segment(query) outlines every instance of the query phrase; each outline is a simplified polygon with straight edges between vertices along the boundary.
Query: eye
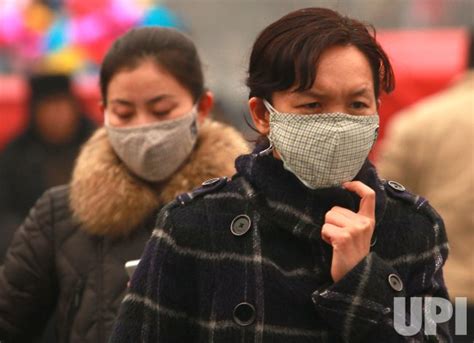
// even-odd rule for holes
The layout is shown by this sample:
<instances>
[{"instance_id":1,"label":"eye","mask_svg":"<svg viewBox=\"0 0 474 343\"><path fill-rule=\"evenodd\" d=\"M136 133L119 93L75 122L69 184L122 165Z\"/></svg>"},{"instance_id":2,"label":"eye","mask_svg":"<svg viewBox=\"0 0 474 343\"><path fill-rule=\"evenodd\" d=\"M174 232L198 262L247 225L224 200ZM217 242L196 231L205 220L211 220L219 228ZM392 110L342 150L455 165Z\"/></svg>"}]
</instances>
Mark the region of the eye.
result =
<instances>
[{"instance_id":1,"label":"eye","mask_svg":"<svg viewBox=\"0 0 474 343\"><path fill-rule=\"evenodd\" d=\"M168 114L170 112L168 111L154 111L152 112L154 116L164 116Z\"/></svg>"},{"instance_id":2,"label":"eye","mask_svg":"<svg viewBox=\"0 0 474 343\"><path fill-rule=\"evenodd\" d=\"M321 108L321 103L317 102L314 102L310 103L302 105L303 108L312 110Z\"/></svg>"},{"instance_id":3,"label":"eye","mask_svg":"<svg viewBox=\"0 0 474 343\"><path fill-rule=\"evenodd\" d=\"M168 115L171 111L171 109L166 109L168 110L156 110L152 111L152 114L155 116L159 117Z\"/></svg>"},{"instance_id":4,"label":"eye","mask_svg":"<svg viewBox=\"0 0 474 343\"><path fill-rule=\"evenodd\" d=\"M158 117L163 117L171 114L177 106L177 105L173 103L169 103L168 101L165 101L158 103L153 106L150 106L148 109L153 116Z\"/></svg>"},{"instance_id":5,"label":"eye","mask_svg":"<svg viewBox=\"0 0 474 343\"><path fill-rule=\"evenodd\" d=\"M114 114L121 119L128 119L132 117L134 113L133 111L114 111Z\"/></svg>"},{"instance_id":6,"label":"eye","mask_svg":"<svg viewBox=\"0 0 474 343\"><path fill-rule=\"evenodd\" d=\"M365 103L360 101L356 101L351 104L351 106L352 108L357 109L364 109L370 107Z\"/></svg>"},{"instance_id":7,"label":"eye","mask_svg":"<svg viewBox=\"0 0 474 343\"><path fill-rule=\"evenodd\" d=\"M110 109L111 112L118 118L122 120L125 120L130 118L134 116L135 112L135 110L134 106L126 104L117 103L113 103Z\"/></svg>"}]
</instances>

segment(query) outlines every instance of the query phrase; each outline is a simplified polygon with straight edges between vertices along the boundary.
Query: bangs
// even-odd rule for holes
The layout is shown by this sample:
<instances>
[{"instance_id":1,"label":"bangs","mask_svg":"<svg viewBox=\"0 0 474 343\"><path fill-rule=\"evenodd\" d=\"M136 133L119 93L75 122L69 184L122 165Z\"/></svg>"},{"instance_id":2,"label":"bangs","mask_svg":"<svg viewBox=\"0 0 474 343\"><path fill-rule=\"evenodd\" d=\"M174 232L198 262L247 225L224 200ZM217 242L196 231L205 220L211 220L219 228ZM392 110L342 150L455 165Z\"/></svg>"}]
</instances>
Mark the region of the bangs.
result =
<instances>
[{"instance_id":1,"label":"bangs","mask_svg":"<svg viewBox=\"0 0 474 343\"><path fill-rule=\"evenodd\" d=\"M374 28L359 21L342 16L332 10L317 8L310 8L293 12L275 22L263 30L255 42L251 53L247 79L246 83L250 90L249 97L257 97L264 98L271 102L273 92L286 90L290 89L295 92L300 92L310 89L316 80L318 64L321 54L329 48L339 45L345 46L351 45L359 49L366 57L370 65L373 75L375 96L378 97L381 90L388 93L394 89L395 82L393 72L388 58L382 48L376 41Z\"/></svg>"},{"instance_id":2,"label":"bangs","mask_svg":"<svg viewBox=\"0 0 474 343\"><path fill-rule=\"evenodd\" d=\"M293 92L302 92L311 88L316 80L318 67L321 54L328 49L335 46L342 46L351 44L349 35L341 32L336 36L326 36L322 39L314 35L310 32L305 35L301 35L301 31L295 36L291 45L286 44L281 46L281 55L282 59L279 62L276 58L274 62L276 70L280 70L281 72L272 74L275 78L275 84L278 83L277 78L284 82L280 82L280 86L279 90L283 90L292 89Z\"/></svg>"}]
</instances>

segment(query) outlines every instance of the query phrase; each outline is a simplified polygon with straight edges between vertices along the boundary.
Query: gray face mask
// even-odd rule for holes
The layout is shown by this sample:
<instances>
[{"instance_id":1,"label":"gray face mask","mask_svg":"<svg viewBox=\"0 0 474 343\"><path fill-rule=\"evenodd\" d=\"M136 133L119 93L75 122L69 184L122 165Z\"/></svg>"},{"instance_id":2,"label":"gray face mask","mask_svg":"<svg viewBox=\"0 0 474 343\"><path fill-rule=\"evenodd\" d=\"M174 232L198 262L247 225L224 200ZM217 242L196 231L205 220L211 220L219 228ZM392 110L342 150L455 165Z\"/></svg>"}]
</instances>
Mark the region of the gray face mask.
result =
<instances>
[{"instance_id":1,"label":"gray face mask","mask_svg":"<svg viewBox=\"0 0 474 343\"><path fill-rule=\"evenodd\" d=\"M293 173L303 184L312 189L340 186L344 182L352 180L360 170L372 147L377 137L379 118L377 114L360 116L341 113L327 113L306 115L291 113L281 113L275 110L265 99L264 103L270 114L270 132L268 138L280 155L286 169Z\"/></svg>"},{"instance_id":2,"label":"gray face mask","mask_svg":"<svg viewBox=\"0 0 474 343\"><path fill-rule=\"evenodd\" d=\"M108 135L109 140L115 152L126 166L136 175L150 182L157 182L165 180L169 177L181 166L191 153L197 140L197 108L195 105L190 113L178 118L140 126L123 128L119 128L108 125L107 116L105 125Z\"/></svg>"}]
</instances>

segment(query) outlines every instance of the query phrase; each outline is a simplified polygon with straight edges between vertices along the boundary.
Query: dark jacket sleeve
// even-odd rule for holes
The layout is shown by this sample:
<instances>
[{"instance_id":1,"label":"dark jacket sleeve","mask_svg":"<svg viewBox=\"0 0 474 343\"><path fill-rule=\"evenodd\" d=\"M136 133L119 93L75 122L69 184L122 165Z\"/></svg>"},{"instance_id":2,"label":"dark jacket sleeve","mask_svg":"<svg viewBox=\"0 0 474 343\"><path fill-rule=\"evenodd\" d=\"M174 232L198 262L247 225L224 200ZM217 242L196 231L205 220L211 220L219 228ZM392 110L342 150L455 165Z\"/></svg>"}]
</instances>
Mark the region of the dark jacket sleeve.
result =
<instances>
[{"instance_id":1,"label":"dark jacket sleeve","mask_svg":"<svg viewBox=\"0 0 474 343\"><path fill-rule=\"evenodd\" d=\"M187 257L180 253L182 248L176 242L175 237L180 229L173 224L169 210L174 205L172 203L161 210L154 230L131 280L129 290L122 303L119 312L110 341L114 343L151 342L193 342L198 334L192 330L193 324L193 315L197 307L195 291L196 287L195 282L196 278L194 264L191 258Z\"/></svg>"},{"instance_id":2,"label":"dark jacket sleeve","mask_svg":"<svg viewBox=\"0 0 474 343\"><path fill-rule=\"evenodd\" d=\"M52 209L52 199L47 191L37 202L26 219L16 232L6 255L5 262L0 268L0 341L4 342L15 341L13 342L28 341L41 334L53 310L58 289L54 275L54 244L52 234L54 223Z\"/></svg>"},{"instance_id":3,"label":"dark jacket sleeve","mask_svg":"<svg viewBox=\"0 0 474 343\"><path fill-rule=\"evenodd\" d=\"M426 202L426 211L429 215L418 215L413 224L416 230L426 230L426 241L417 243L421 250L404 254L392 260L382 259L377 253L372 252L338 282L314 292L312 298L318 313L325 319L332 330L340 334L345 342L451 342L448 326L447 322L437 324L436 334L432 332L433 327L426 327L424 312L430 313L430 297L442 298L447 303L449 298L443 278L442 267L447 259L448 247L443 221ZM411 302L415 304L423 298L421 321L418 315L411 316ZM399 303L395 306L395 299L399 297L403 298L403 304Z\"/></svg>"}]
</instances>

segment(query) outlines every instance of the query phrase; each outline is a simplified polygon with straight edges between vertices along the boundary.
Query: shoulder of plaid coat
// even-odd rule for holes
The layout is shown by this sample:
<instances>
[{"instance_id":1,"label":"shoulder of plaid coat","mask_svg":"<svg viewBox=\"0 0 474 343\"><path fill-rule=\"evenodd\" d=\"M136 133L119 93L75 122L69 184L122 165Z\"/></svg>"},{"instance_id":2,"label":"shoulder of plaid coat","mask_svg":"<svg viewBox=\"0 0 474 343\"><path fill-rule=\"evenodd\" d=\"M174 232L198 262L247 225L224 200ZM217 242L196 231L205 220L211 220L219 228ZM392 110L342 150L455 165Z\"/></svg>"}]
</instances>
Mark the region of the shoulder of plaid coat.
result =
<instances>
[{"instance_id":1,"label":"shoulder of plaid coat","mask_svg":"<svg viewBox=\"0 0 474 343\"><path fill-rule=\"evenodd\" d=\"M111 342L386 342L451 342L447 323L438 325L435 335L428 335L420 318L410 317L410 304L399 310L394 304L395 297L436 297L449 298L443 279L442 268L448 253L448 244L442 220L425 199L411 194L396 182L378 181L378 197L384 197L384 208L375 230L370 254L337 283L333 283L330 274L332 249L319 237L324 213L311 215L300 211L287 203L265 199L244 177L237 175L232 180L216 179L191 192L181 196L162 210L153 233L131 282L130 290L123 302Z\"/></svg>"}]
</instances>

